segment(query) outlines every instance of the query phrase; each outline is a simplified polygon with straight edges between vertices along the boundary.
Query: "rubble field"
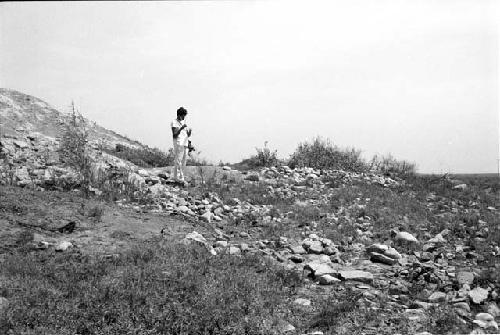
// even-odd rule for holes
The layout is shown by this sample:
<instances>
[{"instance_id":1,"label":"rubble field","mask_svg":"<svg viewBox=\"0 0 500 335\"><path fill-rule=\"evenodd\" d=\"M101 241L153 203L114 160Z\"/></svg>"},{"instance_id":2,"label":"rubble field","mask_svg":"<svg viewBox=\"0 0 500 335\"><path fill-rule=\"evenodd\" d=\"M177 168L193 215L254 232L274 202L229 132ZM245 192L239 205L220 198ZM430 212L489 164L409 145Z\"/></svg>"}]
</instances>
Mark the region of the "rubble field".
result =
<instances>
[{"instance_id":1,"label":"rubble field","mask_svg":"<svg viewBox=\"0 0 500 335\"><path fill-rule=\"evenodd\" d=\"M46 191L41 185L2 186L0 213L2 262L9 265L15 257L28 257L29 262L36 262L38 258L86 259L92 257L109 261L118 260L139 248L161 253L194 250L207 258L206 262L259 259L256 271L278 273L282 271L293 278L293 286L275 307L280 309L279 313L269 316L268 332L293 334L348 333L372 334L498 333L500 283L498 189L495 179L454 180L449 178L421 177L409 180L369 173L357 173L335 170L294 169L284 166L243 172L225 168L190 167L190 184L183 188L170 181L170 169L136 169L134 181L139 190L135 197L104 201L98 189L88 199L74 191ZM16 287L15 272L8 266L2 268L2 307L11 325L15 324L14 312L20 299L25 299ZM244 270L233 264L236 273Z\"/></svg>"}]
</instances>

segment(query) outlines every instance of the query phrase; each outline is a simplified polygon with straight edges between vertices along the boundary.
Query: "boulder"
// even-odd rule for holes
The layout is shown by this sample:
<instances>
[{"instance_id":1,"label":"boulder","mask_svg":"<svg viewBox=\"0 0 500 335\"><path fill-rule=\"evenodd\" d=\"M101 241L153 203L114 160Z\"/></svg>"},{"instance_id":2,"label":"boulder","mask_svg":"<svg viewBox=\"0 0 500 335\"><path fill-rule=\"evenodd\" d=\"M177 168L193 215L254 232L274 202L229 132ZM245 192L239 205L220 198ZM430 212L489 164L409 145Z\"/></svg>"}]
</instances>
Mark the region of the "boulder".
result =
<instances>
[{"instance_id":1,"label":"boulder","mask_svg":"<svg viewBox=\"0 0 500 335\"><path fill-rule=\"evenodd\" d=\"M293 245L289 247L289 248L292 253L298 255L305 254L308 252L300 245Z\"/></svg>"},{"instance_id":2,"label":"boulder","mask_svg":"<svg viewBox=\"0 0 500 335\"><path fill-rule=\"evenodd\" d=\"M393 265L398 263L398 260L384 255L376 252L372 252L370 258L371 261L385 264L389 265Z\"/></svg>"},{"instance_id":3,"label":"boulder","mask_svg":"<svg viewBox=\"0 0 500 335\"><path fill-rule=\"evenodd\" d=\"M375 253L384 254L389 248L387 245L381 244L376 243L369 246L366 250L368 254L375 252Z\"/></svg>"},{"instance_id":4,"label":"boulder","mask_svg":"<svg viewBox=\"0 0 500 335\"><path fill-rule=\"evenodd\" d=\"M311 262L304 265L304 270L306 270L311 271L314 277L319 277L323 275L329 274L330 275L334 275L338 273L338 270L326 263L316 262Z\"/></svg>"},{"instance_id":5,"label":"boulder","mask_svg":"<svg viewBox=\"0 0 500 335\"><path fill-rule=\"evenodd\" d=\"M485 301L488 297L488 292L487 290L480 287L476 287L476 288L470 291L469 292L469 296L473 303L478 304L480 304Z\"/></svg>"},{"instance_id":6,"label":"boulder","mask_svg":"<svg viewBox=\"0 0 500 335\"><path fill-rule=\"evenodd\" d=\"M398 232L395 237L395 241L405 243L418 243L418 240L411 234L407 232Z\"/></svg>"},{"instance_id":7,"label":"boulder","mask_svg":"<svg viewBox=\"0 0 500 335\"><path fill-rule=\"evenodd\" d=\"M388 250L387 250L383 253L384 255L393 259L398 260L402 258L402 256L396 249L392 248L388 248Z\"/></svg>"},{"instance_id":8,"label":"boulder","mask_svg":"<svg viewBox=\"0 0 500 335\"><path fill-rule=\"evenodd\" d=\"M321 254L323 251L323 246L321 242L319 241L312 241L310 245L309 246L308 252L314 254Z\"/></svg>"}]
</instances>

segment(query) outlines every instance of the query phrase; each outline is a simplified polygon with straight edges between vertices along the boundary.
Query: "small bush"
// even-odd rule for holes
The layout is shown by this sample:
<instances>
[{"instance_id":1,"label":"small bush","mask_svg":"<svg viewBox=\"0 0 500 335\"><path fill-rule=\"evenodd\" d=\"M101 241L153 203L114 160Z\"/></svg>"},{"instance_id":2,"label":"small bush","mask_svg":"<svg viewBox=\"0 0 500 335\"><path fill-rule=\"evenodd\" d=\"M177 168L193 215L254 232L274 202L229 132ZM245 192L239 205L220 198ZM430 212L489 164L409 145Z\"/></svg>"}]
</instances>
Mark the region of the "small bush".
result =
<instances>
[{"instance_id":1,"label":"small bush","mask_svg":"<svg viewBox=\"0 0 500 335\"><path fill-rule=\"evenodd\" d=\"M288 165L293 168L300 167L310 167L318 169L339 169L349 171L361 172L367 170L367 164L362 160L360 151L353 148L349 149L340 149L329 140L325 140L320 137L316 137L311 143L306 142L299 144L295 151L291 156L289 160Z\"/></svg>"},{"instance_id":2,"label":"small bush","mask_svg":"<svg viewBox=\"0 0 500 335\"><path fill-rule=\"evenodd\" d=\"M263 148L256 148L257 154L249 158L245 159L237 165L244 166L251 168L266 167L275 166L279 164L280 162L277 155L277 150L273 151L267 147L267 141L266 141Z\"/></svg>"},{"instance_id":3,"label":"small bush","mask_svg":"<svg viewBox=\"0 0 500 335\"><path fill-rule=\"evenodd\" d=\"M77 112L73 103L72 102L70 120L65 124L65 128L62 134L59 150L60 157L63 163L64 164L74 169L79 175L81 179L80 185L86 193L91 182L92 172L91 166L93 161L90 154L90 148L88 143L89 133L85 120L81 114Z\"/></svg>"},{"instance_id":4,"label":"small bush","mask_svg":"<svg viewBox=\"0 0 500 335\"><path fill-rule=\"evenodd\" d=\"M134 164L138 166L147 168L152 167L160 167L169 166L173 164L174 156L172 148L166 153L157 148L141 147L143 148L136 148L125 146L126 145L117 144L114 150L104 148L104 151L115 156L129 161Z\"/></svg>"},{"instance_id":5,"label":"small bush","mask_svg":"<svg viewBox=\"0 0 500 335\"><path fill-rule=\"evenodd\" d=\"M395 175L401 177L405 177L414 176L416 173L416 164L412 163L402 160L398 160L394 158L389 154L389 155L378 157L380 156L375 155L370 162L370 168L376 171L388 176Z\"/></svg>"}]
</instances>

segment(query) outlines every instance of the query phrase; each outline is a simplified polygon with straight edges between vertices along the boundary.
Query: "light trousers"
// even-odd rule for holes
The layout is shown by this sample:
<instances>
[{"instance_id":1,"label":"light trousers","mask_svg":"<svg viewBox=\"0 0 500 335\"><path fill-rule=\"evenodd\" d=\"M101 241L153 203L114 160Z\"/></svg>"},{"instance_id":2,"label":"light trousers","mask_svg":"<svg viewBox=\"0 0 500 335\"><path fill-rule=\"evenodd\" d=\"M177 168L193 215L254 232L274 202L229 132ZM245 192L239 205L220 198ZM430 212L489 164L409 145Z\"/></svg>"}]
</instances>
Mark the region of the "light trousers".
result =
<instances>
[{"instance_id":1,"label":"light trousers","mask_svg":"<svg viewBox=\"0 0 500 335\"><path fill-rule=\"evenodd\" d=\"M186 163L188 155L188 147L178 144L174 142L174 148L173 146L174 152L174 180L179 181L184 181L184 173L183 169L186 165Z\"/></svg>"}]
</instances>

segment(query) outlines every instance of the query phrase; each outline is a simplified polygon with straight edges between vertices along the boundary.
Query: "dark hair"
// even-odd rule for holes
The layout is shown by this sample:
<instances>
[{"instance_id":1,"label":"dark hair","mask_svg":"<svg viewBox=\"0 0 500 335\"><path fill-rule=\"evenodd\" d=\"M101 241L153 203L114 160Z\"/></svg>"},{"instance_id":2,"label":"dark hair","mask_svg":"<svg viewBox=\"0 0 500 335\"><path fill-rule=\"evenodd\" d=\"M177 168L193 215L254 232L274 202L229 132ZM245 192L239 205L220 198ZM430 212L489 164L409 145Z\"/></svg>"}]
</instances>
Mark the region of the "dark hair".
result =
<instances>
[{"instance_id":1,"label":"dark hair","mask_svg":"<svg viewBox=\"0 0 500 335\"><path fill-rule=\"evenodd\" d=\"M177 116L184 115L184 116L187 115L187 111L184 107L180 107L177 111Z\"/></svg>"}]
</instances>

